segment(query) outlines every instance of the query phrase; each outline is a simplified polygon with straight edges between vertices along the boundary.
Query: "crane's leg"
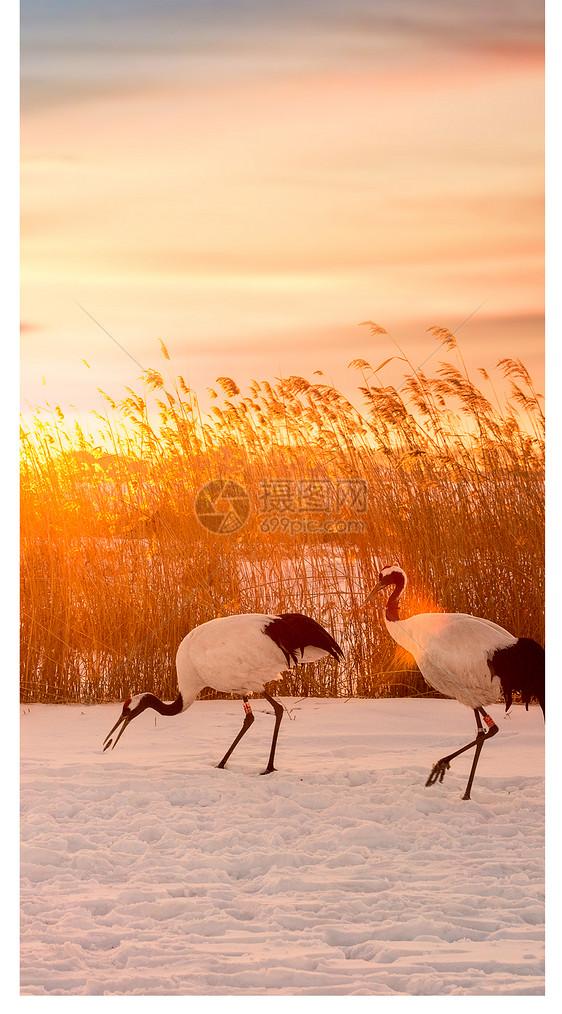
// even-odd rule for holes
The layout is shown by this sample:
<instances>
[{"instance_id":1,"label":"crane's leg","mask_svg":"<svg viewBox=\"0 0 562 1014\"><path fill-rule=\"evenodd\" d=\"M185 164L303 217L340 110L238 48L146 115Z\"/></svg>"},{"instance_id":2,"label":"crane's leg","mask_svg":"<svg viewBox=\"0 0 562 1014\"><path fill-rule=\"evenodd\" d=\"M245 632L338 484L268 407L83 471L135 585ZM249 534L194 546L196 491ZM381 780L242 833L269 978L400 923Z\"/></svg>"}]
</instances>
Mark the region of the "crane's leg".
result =
<instances>
[{"instance_id":1,"label":"crane's leg","mask_svg":"<svg viewBox=\"0 0 562 1014\"><path fill-rule=\"evenodd\" d=\"M475 739L455 752L439 760L434 766L425 784L429 786L437 781L442 782L445 772L450 768L450 761L472 747L476 747L472 766L463 799L470 799L470 793L476 769L484 741L494 736L499 730L491 717L486 713L482 707L473 708L477 724L477 734ZM482 715L488 728L488 732L484 731L480 715Z\"/></svg>"},{"instance_id":2,"label":"crane's leg","mask_svg":"<svg viewBox=\"0 0 562 1014\"><path fill-rule=\"evenodd\" d=\"M481 722L479 712L475 710L475 714L478 727L475 752L471 769L467 785L463 796L463 800L467 800L470 799L470 793L477 765L486 735Z\"/></svg>"},{"instance_id":3,"label":"crane's leg","mask_svg":"<svg viewBox=\"0 0 562 1014\"><path fill-rule=\"evenodd\" d=\"M273 706L275 714L275 724L268 763L266 770L261 773L265 775L274 771L274 757L279 730L280 725L283 715L283 707L273 698L267 692L263 691L262 696Z\"/></svg>"},{"instance_id":4,"label":"crane's leg","mask_svg":"<svg viewBox=\"0 0 562 1014\"><path fill-rule=\"evenodd\" d=\"M217 766L219 768L224 768L228 759L238 743L248 730L254 721L254 716L250 705L248 701L247 697L243 697L245 716L242 728L222 759Z\"/></svg>"}]
</instances>

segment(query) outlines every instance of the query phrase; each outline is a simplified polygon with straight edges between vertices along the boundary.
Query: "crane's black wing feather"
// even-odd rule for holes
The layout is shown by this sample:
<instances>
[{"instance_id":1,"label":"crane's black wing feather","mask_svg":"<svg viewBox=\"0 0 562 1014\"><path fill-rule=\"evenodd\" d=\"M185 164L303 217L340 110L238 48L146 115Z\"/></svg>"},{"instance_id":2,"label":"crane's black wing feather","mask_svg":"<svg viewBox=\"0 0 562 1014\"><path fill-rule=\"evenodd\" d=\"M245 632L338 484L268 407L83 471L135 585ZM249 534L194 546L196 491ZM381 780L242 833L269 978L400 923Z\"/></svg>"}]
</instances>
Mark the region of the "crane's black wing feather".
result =
<instances>
[{"instance_id":1,"label":"crane's black wing feather","mask_svg":"<svg viewBox=\"0 0 562 1014\"><path fill-rule=\"evenodd\" d=\"M528 705L532 697L536 697L544 714L545 710L545 652L543 647L531 638L518 638L515 644L495 651L488 661L489 669L500 678L507 711L512 703L513 691L519 691L523 702L528 710Z\"/></svg>"},{"instance_id":2,"label":"crane's black wing feather","mask_svg":"<svg viewBox=\"0 0 562 1014\"><path fill-rule=\"evenodd\" d=\"M265 626L264 631L278 646L284 653L289 666L291 660L295 664L302 660L306 647L313 647L324 651L337 660L343 658L343 651L331 635L318 623L314 619L298 613L288 613L277 616Z\"/></svg>"}]
</instances>

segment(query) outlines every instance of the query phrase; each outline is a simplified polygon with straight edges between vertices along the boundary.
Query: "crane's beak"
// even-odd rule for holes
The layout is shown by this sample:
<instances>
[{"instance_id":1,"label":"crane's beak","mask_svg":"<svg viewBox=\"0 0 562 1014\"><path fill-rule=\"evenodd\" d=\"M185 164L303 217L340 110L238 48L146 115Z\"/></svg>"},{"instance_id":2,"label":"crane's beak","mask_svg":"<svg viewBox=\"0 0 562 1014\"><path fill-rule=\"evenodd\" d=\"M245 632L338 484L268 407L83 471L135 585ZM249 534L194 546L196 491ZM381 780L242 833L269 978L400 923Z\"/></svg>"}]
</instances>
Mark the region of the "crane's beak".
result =
<instances>
[{"instance_id":1,"label":"crane's beak","mask_svg":"<svg viewBox=\"0 0 562 1014\"><path fill-rule=\"evenodd\" d=\"M113 750L133 716L121 714L118 720L104 740L103 751L107 750L110 746ZM111 738L116 729L118 728L121 723L123 723L121 728L113 743Z\"/></svg>"},{"instance_id":2,"label":"crane's beak","mask_svg":"<svg viewBox=\"0 0 562 1014\"><path fill-rule=\"evenodd\" d=\"M372 602L379 591L385 587L380 581L369 593L364 601L359 608L366 608Z\"/></svg>"}]
</instances>

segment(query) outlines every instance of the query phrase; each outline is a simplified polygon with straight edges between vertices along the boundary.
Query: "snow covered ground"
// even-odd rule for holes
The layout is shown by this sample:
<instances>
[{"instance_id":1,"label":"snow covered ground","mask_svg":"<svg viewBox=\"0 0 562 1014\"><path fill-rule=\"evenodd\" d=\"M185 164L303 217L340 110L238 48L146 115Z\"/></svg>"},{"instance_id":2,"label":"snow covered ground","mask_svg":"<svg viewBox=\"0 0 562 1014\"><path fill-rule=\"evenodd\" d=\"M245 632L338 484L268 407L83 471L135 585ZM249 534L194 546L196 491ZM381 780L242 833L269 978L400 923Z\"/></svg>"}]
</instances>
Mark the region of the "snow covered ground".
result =
<instances>
[{"instance_id":1,"label":"snow covered ground","mask_svg":"<svg viewBox=\"0 0 562 1014\"><path fill-rule=\"evenodd\" d=\"M240 701L198 702L183 715L168 719L146 712L129 727L114 752L102 753L101 743L120 713L119 704L88 707L35 705L21 708L22 884L21 989L23 995L182 996L284 996L541 995L544 991L544 724L539 707L514 707L505 720L501 704L490 709L501 731L483 751L470 802L462 799L472 751L454 761L442 784L424 787L432 762L469 740L474 727L472 713L455 702L442 700L322 700L283 700L290 712L281 725L275 773L262 778L273 727L273 712L261 698L252 703L257 720L222 771L214 766L242 724Z\"/></svg>"}]
</instances>

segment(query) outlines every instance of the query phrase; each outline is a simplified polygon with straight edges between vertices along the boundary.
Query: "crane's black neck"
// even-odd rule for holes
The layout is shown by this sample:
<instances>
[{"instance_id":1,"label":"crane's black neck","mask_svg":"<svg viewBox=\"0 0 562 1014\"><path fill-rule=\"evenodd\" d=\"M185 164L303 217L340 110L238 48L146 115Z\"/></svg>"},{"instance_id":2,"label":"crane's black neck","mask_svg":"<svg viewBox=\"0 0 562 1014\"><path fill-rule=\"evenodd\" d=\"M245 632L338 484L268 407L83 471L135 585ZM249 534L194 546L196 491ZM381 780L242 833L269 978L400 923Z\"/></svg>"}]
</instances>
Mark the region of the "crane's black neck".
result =
<instances>
[{"instance_id":1,"label":"crane's black neck","mask_svg":"<svg viewBox=\"0 0 562 1014\"><path fill-rule=\"evenodd\" d=\"M150 693L146 693L139 704L139 711L145 710L151 708L162 715L167 715L171 716L179 714L183 708L183 700L181 692L173 702L169 703L163 702L154 695Z\"/></svg>"},{"instance_id":2,"label":"crane's black neck","mask_svg":"<svg viewBox=\"0 0 562 1014\"><path fill-rule=\"evenodd\" d=\"M404 588L405 581L403 575L396 575L393 579L394 589L387 603L385 614L387 620L391 622L399 621L399 601Z\"/></svg>"}]
</instances>

